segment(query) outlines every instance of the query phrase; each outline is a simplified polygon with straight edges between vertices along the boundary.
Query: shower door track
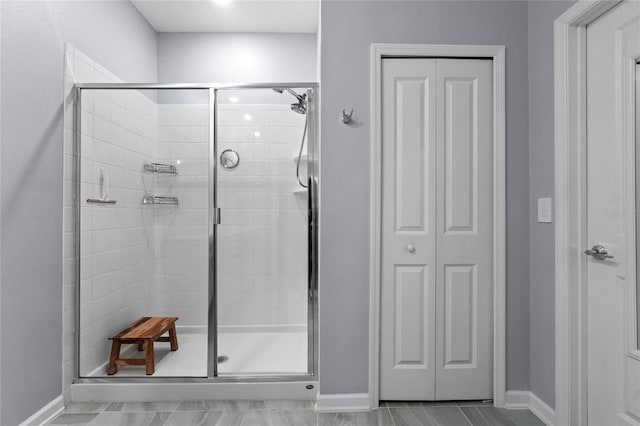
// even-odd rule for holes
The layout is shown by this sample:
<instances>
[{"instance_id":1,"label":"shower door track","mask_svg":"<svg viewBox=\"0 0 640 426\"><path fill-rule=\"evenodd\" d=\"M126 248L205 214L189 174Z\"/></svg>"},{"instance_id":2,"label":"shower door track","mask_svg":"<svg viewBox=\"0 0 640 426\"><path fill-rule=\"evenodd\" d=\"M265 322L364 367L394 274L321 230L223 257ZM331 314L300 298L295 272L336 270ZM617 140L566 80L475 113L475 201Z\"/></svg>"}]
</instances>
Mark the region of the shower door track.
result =
<instances>
[{"instance_id":1,"label":"shower door track","mask_svg":"<svg viewBox=\"0 0 640 426\"><path fill-rule=\"evenodd\" d=\"M225 90L259 89L290 88L307 88L315 90L319 89L319 84L312 82L294 82L292 83L258 83L236 84L198 83L193 84L183 83L172 84L150 83L75 83L73 88L82 89L106 89L110 90L127 89L135 90L156 89L176 89L193 90L202 89Z\"/></svg>"},{"instance_id":2,"label":"shower door track","mask_svg":"<svg viewBox=\"0 0 640 426\"><path fill-rule=\"evenodd\" d=\"M317 132L317 123L313 123L313 149L310 157L313 171L309 176L308 263L308 336L307 355L308 374L219 375L217 356L217 302L216 231L219 218L217 212L217 122L217 95L219 90L306 88L315 96L320 84L313 82L294 82L292 83L253 83L239 84L193 83L164 84L156 83L75 83L73 89L74 107L74 127L73 138L75 159L74 164L75 239L74 243L76 252L75 313L74 384L107 383L113 384L158 383L192 383L196 384L215 383L252 383L303 382L312 388L317 381L318 351L317 269L318 189L316 152L318 147ZM209 290L208 311L208 340L207 377L186 376L140 377L80 377L80 252L81 182L80 176L81 164L81 93L82 89L93 90L209 90L209 192L210 196L208 208L209 236L208 286ZM314 103L316 97L312 96Z\"/></svg>"},{"instance_id":3,"label":"shower door track","mask_svg":"<svg viewBox=\"0 0 640 426\"><path fill-rule=\"evenodd\" d=\"M187 376L181 377L182 376L138 377L131 376L129 377L83 377L75 379L74 384L97 383L117 383L121 384L150 383L157 383L158 381L166 383L252 383L313 382L317 381L316 375L263 375L257 376L245 375L240 375L234 376L230 375L228 376L202 377Z\"/></svg>"}]
</instances>

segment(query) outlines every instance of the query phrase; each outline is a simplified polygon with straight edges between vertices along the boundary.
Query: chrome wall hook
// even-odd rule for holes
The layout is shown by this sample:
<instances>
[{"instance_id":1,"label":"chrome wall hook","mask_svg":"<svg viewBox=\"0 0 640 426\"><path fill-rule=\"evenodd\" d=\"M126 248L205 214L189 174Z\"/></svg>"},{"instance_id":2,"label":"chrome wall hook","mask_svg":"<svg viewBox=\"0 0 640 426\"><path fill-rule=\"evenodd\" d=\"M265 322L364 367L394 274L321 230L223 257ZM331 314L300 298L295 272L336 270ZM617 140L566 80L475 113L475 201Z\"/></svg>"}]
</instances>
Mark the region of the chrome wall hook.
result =
<instances>
[{"instance_id":1,"label":"chrome wall hook","mask_svg":"<svg viewBox=\"0 0 640 426\"><path fill-rule=\"evenodd\" d=\"M343 107L342 116L342 120L344 124L348 124L351 123L352 119L353 111L354 113L353 107L349 113L346 113L345 109Z\"/></svg>"}]
</instances>

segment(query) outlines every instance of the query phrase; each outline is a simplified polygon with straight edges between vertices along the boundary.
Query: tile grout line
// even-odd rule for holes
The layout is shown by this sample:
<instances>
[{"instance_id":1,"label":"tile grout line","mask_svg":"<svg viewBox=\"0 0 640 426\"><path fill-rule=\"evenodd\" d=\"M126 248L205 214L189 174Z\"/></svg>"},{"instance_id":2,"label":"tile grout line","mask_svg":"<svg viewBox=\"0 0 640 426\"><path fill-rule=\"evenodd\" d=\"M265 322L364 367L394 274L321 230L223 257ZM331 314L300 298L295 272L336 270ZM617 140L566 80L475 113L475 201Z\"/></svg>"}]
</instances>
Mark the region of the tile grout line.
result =
<instances>
[{"instance_id":1,"label":"tile grout line","mask_svg":"<svg viewBox=\"0 0 640 426\"><path fill-rule=\"evenodd\" d=\"M385 407L384 407L387 411L390 419L391 419L393 425L396 426L402 426L397 424L394 418L391 414L391 408L387 405L389 404L385 403Z\"/></svg>"},{"instance_id":2,"label":"tile grout line","mask_svg":"<svg viewBox=\"0 0 640 426\"><path fill-rule=\"evenodd\" d=\"M462 407L458 406L457 407L458 409L461 413L465 419L466 419L470 426L473 426L473 424L469 418L466 414L462 409Z\"/></svg>"},{"instance_id":3,"label":"tile grout line","mask_svg":"<svg viewBox=\"0 0 640 426\"><path fill-rule=\"evenodd\" d=\"M244 420L247 412L248 410L249 404L247 404L242 411L242 413L240 417L240 422L239 420L238 426L242 426Z\"/></svg>"}]
</instances>

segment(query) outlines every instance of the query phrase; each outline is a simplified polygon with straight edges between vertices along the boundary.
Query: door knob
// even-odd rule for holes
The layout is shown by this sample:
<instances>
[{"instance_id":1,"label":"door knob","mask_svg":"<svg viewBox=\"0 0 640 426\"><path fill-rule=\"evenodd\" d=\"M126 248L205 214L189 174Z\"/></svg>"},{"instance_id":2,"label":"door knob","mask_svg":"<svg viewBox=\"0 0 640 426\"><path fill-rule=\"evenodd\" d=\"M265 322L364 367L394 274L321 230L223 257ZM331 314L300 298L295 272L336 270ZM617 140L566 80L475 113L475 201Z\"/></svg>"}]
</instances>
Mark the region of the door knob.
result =
<instances>
[{"instance_id":1,"label":"door knob","mask_svg":"<svg viewBox=\"0 0 640 426\"><path fill-rule=\"evenodd\" d=\"M614 256L608 254L608 253L605 247L601 245L595 245L589 250L585 250L584 253L589 256L593 256L595 259L599 260L603 260L607 259L614 258Z\"/></svg>"},{"instance_id":2,"label":"door knob","mask_svg":"<svg viewBox=\"0 0 640 426\"><path fill-rule=\"evenodd\" d=\"M414 253L416 250L414 246L410 244L407 247L407 251L410 253Z\"/></svg>"}]
</instances>

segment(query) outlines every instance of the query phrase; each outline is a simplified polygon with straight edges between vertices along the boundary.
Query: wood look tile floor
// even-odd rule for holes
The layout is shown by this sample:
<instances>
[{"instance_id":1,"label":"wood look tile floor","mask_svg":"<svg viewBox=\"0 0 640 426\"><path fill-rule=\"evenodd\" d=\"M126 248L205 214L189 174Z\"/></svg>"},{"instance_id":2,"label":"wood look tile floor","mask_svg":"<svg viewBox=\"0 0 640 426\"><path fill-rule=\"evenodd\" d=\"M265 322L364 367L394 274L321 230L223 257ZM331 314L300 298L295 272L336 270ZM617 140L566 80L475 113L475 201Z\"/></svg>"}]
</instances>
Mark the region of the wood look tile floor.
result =
<instances>
[{"instance_id":1,"label":"wood look tile floor","mask_svg":"<svg viewBox=\"0 0 640 426\"><path fill-rule=\"evenodd\" d=\"M479 401L449 402L381 402L379 409L369 412L335 413L315 413L313 401L293 401L268 400L264 401L200 401L136 403L132 402L116 403L73 403L48 424L53 425L144 426L148 425L171 426L213 425L222 426L404 426L543 426L545 424L528 410L512 410L500 409Z\"/></svg>"}]
</instances>

